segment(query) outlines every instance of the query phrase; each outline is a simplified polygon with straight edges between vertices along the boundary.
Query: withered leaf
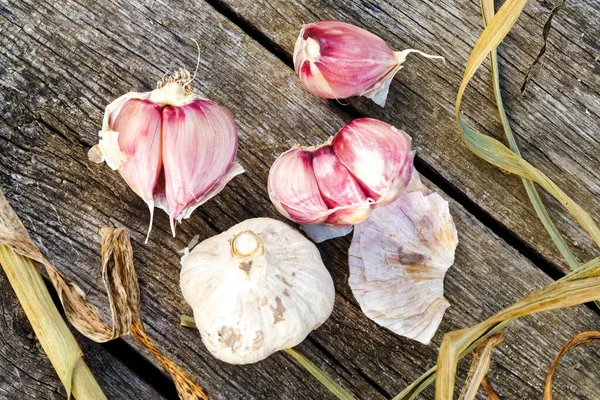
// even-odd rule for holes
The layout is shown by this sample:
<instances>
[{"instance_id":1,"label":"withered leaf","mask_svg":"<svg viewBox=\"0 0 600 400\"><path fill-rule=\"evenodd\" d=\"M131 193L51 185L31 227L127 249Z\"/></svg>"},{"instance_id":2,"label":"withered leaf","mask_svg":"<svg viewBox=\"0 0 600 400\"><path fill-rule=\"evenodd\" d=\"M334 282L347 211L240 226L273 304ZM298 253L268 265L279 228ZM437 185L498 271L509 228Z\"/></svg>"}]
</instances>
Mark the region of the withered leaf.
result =
<instances>
[{"instance_id":1,"label":"withered leaf","mask_svg":"<svg viewBox=\"0 0 600 400\"><path fill-rule=\"evenodd\" d=\"M564 356L570 349L590 342L596 340L600 340L600 331L590 331L579 334L575 336L568 342L563 347L560 351L555 358L553 362L550 370L547 377L544 393L544 400L552 400L552 389L553 383L552 381L554 373L560 361Z\"/></svg>"},{"instance_id":2,"label":"withered leaf","mask_svg":"<svg viewBox=\"0 0 600 400\"><path fill-rule=\"evenodd\" d=\"M65 311L66 316L73 326L85 336L97 342L106 342L130 334L155 357L174 379L180 398L186 400L209 399L202 387L192 379L188 373L164 355L146 333L141 317L140 293L133 261L133 252L129 236L125 229L105 227L101 230L102 246L102 275L107 293L111 314L111 324L107 324L101 317L97 308L89 303L85 294L78 285L66 277L48 261L31 239L24 226L0 189L0 243L9 247L17 253L44 266L48 277L55 288Z\"/></svg>"},{"instance_id":3,"label":"withered leaf","mask_svg":"<svg viewBox=\"0 0 600 400\"><path fill-rule=\"evenodd\" d=\"M471 400L475 398L480 385L485 387L484 381L490 366L491 356L492 349L500 345L504 342L504 337L501 330L479 345L474 352L474 355L469 372L459 398L459 400Z\"/></svg>"}]
</instances>

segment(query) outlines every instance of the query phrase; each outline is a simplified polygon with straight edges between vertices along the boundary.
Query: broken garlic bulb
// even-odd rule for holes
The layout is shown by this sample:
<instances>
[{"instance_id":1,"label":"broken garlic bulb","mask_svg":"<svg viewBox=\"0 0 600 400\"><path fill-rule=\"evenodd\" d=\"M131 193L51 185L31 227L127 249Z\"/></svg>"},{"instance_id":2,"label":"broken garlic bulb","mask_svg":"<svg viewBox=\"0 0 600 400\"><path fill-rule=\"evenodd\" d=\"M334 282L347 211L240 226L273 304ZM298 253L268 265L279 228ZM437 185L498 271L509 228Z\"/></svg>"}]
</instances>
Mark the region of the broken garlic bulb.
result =
<instances>
[{"instance_id":1,"label":"broken garlic bulb","mask_svg":"<svg viewBox=\"0 0 600 400\"><path fill-rule=\"evenodd\" d=\"M295 70L303 84L317 96L330 99L341 99L356 96L364 96L370 98L379 105L384 107L392 79L401 68L409 53L417 53L428 58L444 58L437 56L431 56L417 50L410 49L398 52L394 52L381 38L359 27L346 23L335 21L322 21L303 26L295 46L294 61Z\"/></svg>"},{"instance_id":2,"label":"broken garlic bulb","mask_svg":"<svg viewBox=\"0 0 600 400\"><path fill-rule=\"evenodd\" d=\"M389 204L405 191L412 174L414 153L411 149L411 139L407 134L384 122L370 118L360 118L349 123L325 144L315 148L296 147L281 155L274 163L270 171L268 181L268 189L271 200L280 213L293 221L303 224L325 224L333 226L347 226L359 224L369 217L374 207Z\"/></svg>"},{"instance_id":3,"label":"broken garlic bulb","mask_svg":"<svg viewBox=\"0 0 600 400\"><path fill-rule=\"evenodd\" d=\"M438 193L432 193L421 184L416 174L411 185L416 191L404 194L388 206L376 209L368 220L355 228L349 252L349 262L350 270L349 283L353 293L363 311L370 319L400 335L428 344L435 333L449 304L443 296L443 282L446 272L454 262L454 256L458 241L456 229L446 201Z\"/></svg>"},{"instance_id":4,"label":"broken garlic bulb","mask_svg":"<svg viewBox=\"0 0 600 400\"><path fill-rule=\"evenodd\" d=\"M203 341L208 349L216 358L232 364L245 364L260 361L274 352L297 345L313 330L319 327L332 313L335 294L332 278L322 262L318 249L299 232L282 222L267 218L256 218L247 220L234 226L227 231L202 242L182 258L181 285L183 296L193 309L195 320Z\"/></svg>"},{"instance_id":5,"label":"broken garlic bulb","mask_svg":"<svg viewBox=\"0 0 600 400\"><path fill-rule=\"evenodd\" d=\"M237 127L228 111L211 101L195 95L190 86L192 79L188 71L183 70L158 82L156 90L143 93L130 92L118 98L106 107L99 143L90 150L89 159L95 162L106 162L113 170L117 170L134 192L146 202L150 210L149 235L152 225L154 206L164 209L169 216L173 235L175 237L175 222L188 218L196 208L220 192L233 177L243 172L243 168L235 161L238 144Z\"/></svg>"}]
</instances>

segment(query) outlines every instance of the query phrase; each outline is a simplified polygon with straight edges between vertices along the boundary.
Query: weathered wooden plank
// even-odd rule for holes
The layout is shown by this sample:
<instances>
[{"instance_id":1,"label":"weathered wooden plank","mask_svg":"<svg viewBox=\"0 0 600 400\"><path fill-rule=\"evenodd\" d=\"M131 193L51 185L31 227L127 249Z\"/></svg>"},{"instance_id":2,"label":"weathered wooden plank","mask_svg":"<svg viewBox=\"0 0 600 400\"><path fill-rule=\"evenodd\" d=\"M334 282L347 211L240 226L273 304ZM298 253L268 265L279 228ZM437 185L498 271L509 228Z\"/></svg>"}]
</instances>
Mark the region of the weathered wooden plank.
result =
<instances>
[{"instance_id":1,"label":"weathered wooden plank","mask_svg":"<svg viewBox=\"0 0 600 400\"><path fill-rule=\"evenodd\" d=\"M344 100L361 113L379 118L404 128L413 135L421 160L436 170L458 190L477 202L488 214L505 226L530 247L555 264L565 273L568 269L532 209L519 179L501 172L470 153L459 137L454 119L454 101L468 55L482 29L479 1L401 0L342 2L331 0L261 1L217 0L229 7L249 24L262 32L291 56L302 23L333 19L354 23L379 35L395 49L415 48L446 56L446 65L414 56L409 59L391 87L387 105L383 110L366 99ZM529 2L523 15L500 50L501 76L507 110L524 157L550 176L567 193L600 222L600 204L595 200L600 194L600 140L600 58L600 10L596 1L568 2L555 18L546 54L534 71L525 94L521 96L520 87L526 70L541 48L541 31L554 2L534 0ZM465 98L464 111L474 125L502 139L488 73L476 76ZM598 249L555 201L544 194L544 198L552 216L582 262L598 254ZM312 103L326 103L315 98Z\"/></svg>"},{"instance_id":2,"label":"weathered wooden plank","mask_svg":"<svg viewBox=\"0 0 600 400\"><path fill-rule=\"evenodd\" d=\"M36 338L26 317L5 275L1 273L0 278L0 331L0 399L66 399L66 393L63 386ZM76 335L84 354L84 358L106 395L110 399L161 399L165 398L146 382L142 380L99 345L88 340L80 335Z\"/></svg>"},{"instance_id":3,"label":"weathered wooden plank","mask_svg":"<svg viewBox=\"0 0 600 400\"><path fill-rule=\"evenodd\" d=\"M0 33L6 45L0 52L0 69L4 88L0 94L0 183L36 241L59 267L79 281L95 302L101 301L98 230L107 223L127 227L132 234L143 303L142 311L150 336L173 358L187 367L215 398L332 398L311 377L282 353L256 365L242 367L223 364L208 355L196 332L178 326L179 315L190 311L178 291L178 253L196 232L204 239L246 218L257 216L279 217L269 202L265 190L268 167L277 155L295 142L316 144L337 130L348 116L339 115L334 105L320 103L304 91L290 69L206 4L153 3L151 9L139 2L117 5L104 0L84 2L68 1L51 4L31 1L3 3ZM109 168L88 163L85 152L94 144L105 104L126 91L152 88L149 82L184 63L194 65L195 48L185 37L200 38L202 59L197 82L198 91L229 108L240 127L240 161L248 171L180 227L177 239L170 238L167 218L159 213L150 243L143 246L147 221L146 207ZM394 394L433 364L442 333L474 323L536 288L552 281L455 203L451 203L461 238L456 262L447 279L448 297L452 305L432 346L427 347L404 340L377 326L362 315L347 286L346 238L320 246L337 286L337 302L332 318L299 347L343 385L362 398L377 398L381 393ZM597 326L598 316L585 307L530 318L510 329L508 343L494 356L496 372L493 383L506 398L539 396L546 367L562 344L571 334ZM598 397L599 389L587 371L569 372L557 386L557 393L567 398ZM528 348L526 342L535 340L535 346ZM582 359L591 354L587 350L580 355Z\"/></svg>"}]
</instances>

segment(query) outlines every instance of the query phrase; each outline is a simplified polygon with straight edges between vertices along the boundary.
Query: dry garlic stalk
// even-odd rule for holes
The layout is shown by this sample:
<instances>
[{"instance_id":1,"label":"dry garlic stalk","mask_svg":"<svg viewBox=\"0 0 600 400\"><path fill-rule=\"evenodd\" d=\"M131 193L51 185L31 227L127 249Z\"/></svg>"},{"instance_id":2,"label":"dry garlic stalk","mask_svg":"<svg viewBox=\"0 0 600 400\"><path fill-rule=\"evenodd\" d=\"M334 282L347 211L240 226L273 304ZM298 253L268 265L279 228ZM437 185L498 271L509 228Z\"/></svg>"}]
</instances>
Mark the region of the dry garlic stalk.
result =
<instances>
[{"instance_id":1,"label":"dry garlic stalk","mask_svg":"<svg viewBox=\"0 0 600 400\"><path fill-rule=\"evenodd\" d=\"M243 172L243 168L235 162L238 142L237 128L228 111L215 103L194 94L190 85L192 79L188 71L182 70L158 82L156 90L142 93L130 92L118 98L106 107L99 143L90 150L89 157L94 162L105 162L113 169L118 171L135 193L146 202L150 210L150 233L154 207L162 208L169 214L173 235L175 235L175 222L189 217L193 210L220 192L233 177Z\"/></svg>"}]
</instances>

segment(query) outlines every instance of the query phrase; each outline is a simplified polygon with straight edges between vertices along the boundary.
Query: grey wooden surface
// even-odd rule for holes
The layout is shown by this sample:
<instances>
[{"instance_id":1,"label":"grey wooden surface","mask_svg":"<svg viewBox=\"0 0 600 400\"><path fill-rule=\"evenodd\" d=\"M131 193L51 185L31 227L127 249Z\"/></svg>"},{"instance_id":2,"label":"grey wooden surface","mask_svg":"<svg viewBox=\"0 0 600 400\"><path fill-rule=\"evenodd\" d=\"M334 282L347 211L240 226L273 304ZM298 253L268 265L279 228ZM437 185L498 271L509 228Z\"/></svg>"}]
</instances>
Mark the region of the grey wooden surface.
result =
<instances>
[{"instance_id":1,"label":"grey wooden surface","mask_svg":"<svg viewBox=\"0 0 600 400\"><path fill-rule=\"evenodd\" d=\"M142 313L150 335L164 351L194 375L214 399L249 398L313 399L332 398L311 376L282 352L252 366L229 366L210 357L196 332L179 326L179 315L190 312L178 289L178 253L196 233L205 239L244 219L257 216L280 217L270 203L266 192L267 169L279 154L294 144L318 144L357 115L371 115L408 130L415 142L421 172L440 186L436 189L450 200L461 242L446 281L446 295L451 305L430 347L397 337L363 316L347 284L347 237L320 245L325 262L334 278L337 294L333 316L298 348L359 398L372 399L394 395L434 364L443 333L476 323L533 290L546 285L566 269L530 208L519 180L494 169L470 154L457 135L452 115L454 97L468 53L481 29L476 1L266 2L198 2L134 1L117 5L107 0L1 1L0 9L0 184L37 244L56 265L82 285L96 304L103 304L99 262L99 228L108 224L127 227L131 234L142 295ZM148 218L145 205L109 167L89 163L85 152L96 142L104 106L124 92L150 90L163 73L195 65L196 49L190 38L199 40L201 60L195 89L230 110L240 130L239 161L248 170L180 226L177 238L170 238L167 216L158 213L149 245L143 245ZM547 173L599 220L599 119L598 12L592 1L569 3L557 17L547 54L536 70L525 96L518 93L523 71L539 49L541 28L551 5L533 1L500 53L507 104L524 156ZM317 98L305 91L289 66L293 44L302 23L330 18L345 20L369 28L398 49L414 47L446 56L445 66L412 57L393 84L385 110L362 100L350 99L347 106ZM506 343L494 352L490 381L503 398L540 398L546 373L557 350L575 333L599 328L600 316L583 306L523 319L506 330ZM82 339L88 362L111 398L154 398L169 397L144 379L145 371ZM555 383L555 399L599 399L597 347L580 348L561 364ZM49 365L31 361L30 376L12 372L0 381L0 395L10 399L32 392L31 398L59 398L60 386ZM500 135L486 73L476 79L465 109L474 124L483 123L490 133ZM551 212L584 261L598 252L554 202L548 202ZM22 358L8 339L30 342L22 314L18 334L7 328L1 330L2 368L11 372ZM462 363L460 372L462 377L469 365ZM44 354L30 350L41 361ZM431 389L422 398L433 398Z\"/></svg>"}]
</instances>

